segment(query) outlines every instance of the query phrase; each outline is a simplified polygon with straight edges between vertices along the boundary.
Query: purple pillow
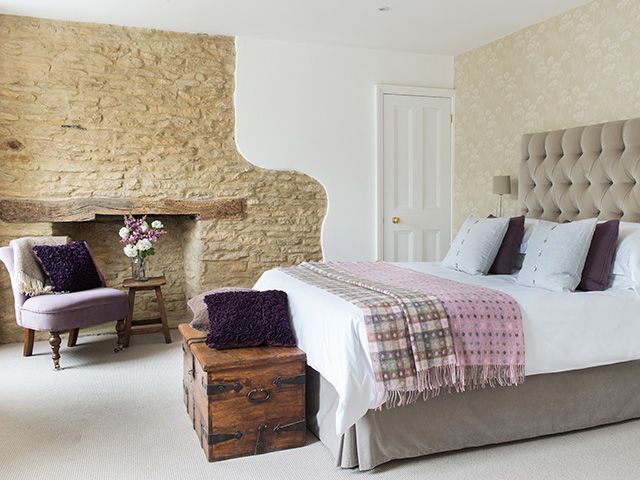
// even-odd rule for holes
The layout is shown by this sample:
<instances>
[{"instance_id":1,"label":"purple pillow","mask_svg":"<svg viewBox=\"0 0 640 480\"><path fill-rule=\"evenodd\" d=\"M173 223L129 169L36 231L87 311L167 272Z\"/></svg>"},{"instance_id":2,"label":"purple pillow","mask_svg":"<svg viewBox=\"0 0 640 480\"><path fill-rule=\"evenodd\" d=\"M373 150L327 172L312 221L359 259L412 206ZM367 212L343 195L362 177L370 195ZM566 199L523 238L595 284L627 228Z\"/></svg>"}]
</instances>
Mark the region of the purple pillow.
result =
<instances>
[{"instance_id":1,"label":"purple pillow","mask_svg":"<svg viewBox=\"0 0 640 480\"><path fill-rule=\"evenodd\" d=\"M589 291L601 291L608 288L609 278L613 264L613 260L619 233L620 220L611 220L602 223L598 223L594 232L583 270L580 283L577 288L578 290Z\"/></svg>"},{"instance_id":2,"label":"purple pillow","mask_svg":"<svg viewBox=\"0 0 640 480\"><path fill-rule=\"evenodd\" d=\"M515 267L517 260L519 251L524 234L524 229L525 217L523 216L511 217L509 221L507 230L497 254L492 265L489 270L489 274L511 274ZM494 218L491 214L488 218Z\"/></svg>"},{"instance_id":3,"label":"purple pillow","mask_svg":"<svg viewBox=\"0 0 640 480\"><path fill-rule=\"evenodd\" d=\"M33 247L33 251L43 270L50 281L54 292L76 292L104 286L87 246L84 241L75 241L64 245L37 245Z\"/></svg>"},{"instance_id":4,"label":"purple pillow","mask_svg":"<svg viewBox=\"0 0 640 480\"><path fill-rule=\"evenodd\" d=\"M289 317L287 294L282 291L271 290L267 291L233 291L217 293L205 296L204 300L209 314L209 332L205 343L211 348L222 349L245 347L270 346L296 346L296 339L291 327Z\"/></svg>"},{"instance_id":5,"label":"purple pillow","mask_svg":"<svg viewBox=\"0 0 640 480\"><path fill-rule=\"evenodd\" d=\"M194 297L187 302L188 307L193 311L193 319L190 323L190 326L203 332L209 332L209 315L207 306L204 300L206 296L231 291L253 291L249 288L231 287L224 287L217 289L202 293Z\"/></svg>"}]
</instances>

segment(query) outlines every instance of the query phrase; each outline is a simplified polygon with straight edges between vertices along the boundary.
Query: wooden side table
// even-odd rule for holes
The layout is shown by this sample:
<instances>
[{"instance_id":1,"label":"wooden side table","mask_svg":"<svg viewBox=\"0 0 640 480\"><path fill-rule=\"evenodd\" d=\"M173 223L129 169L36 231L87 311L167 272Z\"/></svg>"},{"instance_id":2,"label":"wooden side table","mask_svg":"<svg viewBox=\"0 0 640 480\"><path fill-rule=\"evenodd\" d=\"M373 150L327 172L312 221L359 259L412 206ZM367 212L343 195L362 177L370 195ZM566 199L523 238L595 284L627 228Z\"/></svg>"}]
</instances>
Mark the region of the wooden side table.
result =
<instances>
[{"instance_id":1,"label":"wooden side table","mask_svg":"<svg viewBox=\"0 0 640 480\"><path fill-rule=\"evenodd\" d=\"M171 339L161 287L166 284L166 278L163 276L150 278L146 281L137 281L133 279L127 279L123 282L123 286L129 290L128 295L129 305L127 317L123 326L118 329L118 346L116 351L119 351L129 346L131 335L158 333L162 332L166 343L171 343ZM133 320L133 315L136 293L139 291L149 291L154 289L156 297L160 316L157 318L138 320ZM158 324L160 326L149 326Z\"/></svg>"}]
</instances>

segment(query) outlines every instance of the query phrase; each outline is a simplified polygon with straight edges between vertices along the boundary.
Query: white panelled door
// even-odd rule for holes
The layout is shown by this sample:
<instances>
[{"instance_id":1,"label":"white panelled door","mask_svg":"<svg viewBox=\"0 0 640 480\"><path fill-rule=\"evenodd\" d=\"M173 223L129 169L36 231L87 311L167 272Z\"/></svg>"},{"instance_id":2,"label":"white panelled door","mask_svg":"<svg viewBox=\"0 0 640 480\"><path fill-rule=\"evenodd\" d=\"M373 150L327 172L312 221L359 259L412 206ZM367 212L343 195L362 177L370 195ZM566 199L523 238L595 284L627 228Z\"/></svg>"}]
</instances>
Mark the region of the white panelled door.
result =
<instances>
[{"instance_id":1,"label":"white panelled door","mask_svg":"<svg viewBox=\"0 0 640 480\"><path fill-rule=\"evenodd\" d=\"M382 222L383 261L439 261L445 256L450 241L451 226L451 98L432 96L404 95L384 93L382 103Z\"/></svg>"}]
</instances>

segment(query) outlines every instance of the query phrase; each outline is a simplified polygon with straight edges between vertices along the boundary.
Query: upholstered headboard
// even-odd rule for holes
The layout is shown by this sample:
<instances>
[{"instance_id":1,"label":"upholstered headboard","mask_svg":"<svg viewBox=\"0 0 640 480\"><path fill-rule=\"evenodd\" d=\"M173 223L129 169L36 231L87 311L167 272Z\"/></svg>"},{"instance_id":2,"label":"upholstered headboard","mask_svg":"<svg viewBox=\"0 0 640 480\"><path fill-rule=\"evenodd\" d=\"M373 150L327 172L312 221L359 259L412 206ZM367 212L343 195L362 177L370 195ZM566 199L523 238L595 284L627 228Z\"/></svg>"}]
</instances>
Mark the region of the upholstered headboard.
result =
<instances>
[{"instance_id":1,"label":"upholstered headboard","mask_svg":"<svg viewBox=\"0 0 640 480\"><path fill-rule=\"evenodd\" d=\"M603 219L620 219L625 221L640 222L640 128L640 118L630 120L610 122L597 125L523 135L518 193L520 211L529 217L561 222L568 220L596 217Z\"/></svg>"}]
</instances>

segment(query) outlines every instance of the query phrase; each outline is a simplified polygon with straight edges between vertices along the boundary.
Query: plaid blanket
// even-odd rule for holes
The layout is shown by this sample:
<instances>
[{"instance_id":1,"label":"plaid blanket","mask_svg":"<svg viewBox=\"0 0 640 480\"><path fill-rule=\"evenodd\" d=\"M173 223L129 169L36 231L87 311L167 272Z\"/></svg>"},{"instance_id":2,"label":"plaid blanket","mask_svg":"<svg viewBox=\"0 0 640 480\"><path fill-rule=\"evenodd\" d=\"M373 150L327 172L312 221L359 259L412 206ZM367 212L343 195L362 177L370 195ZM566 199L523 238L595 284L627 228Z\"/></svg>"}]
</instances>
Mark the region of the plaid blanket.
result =
<instances>
[{"instance_id":1,"label":"plaid blanket","mask_svg":"<svg viewBox=\"0 0 640 480\"><path fill-rule=\"evenodd\" d=\"M380 262L332 262L328 263L304 263L298 266L281 269L288 275L332 293L359 307L364 315L372 364L378 387L384 393L387 406L398 406L414 402L418 397L430 398L445 390L462 391L479 387L516 385L524 381L524 340L519 306L511 297L495 290L461 283Z\"/></svg>"}]
</instances>

